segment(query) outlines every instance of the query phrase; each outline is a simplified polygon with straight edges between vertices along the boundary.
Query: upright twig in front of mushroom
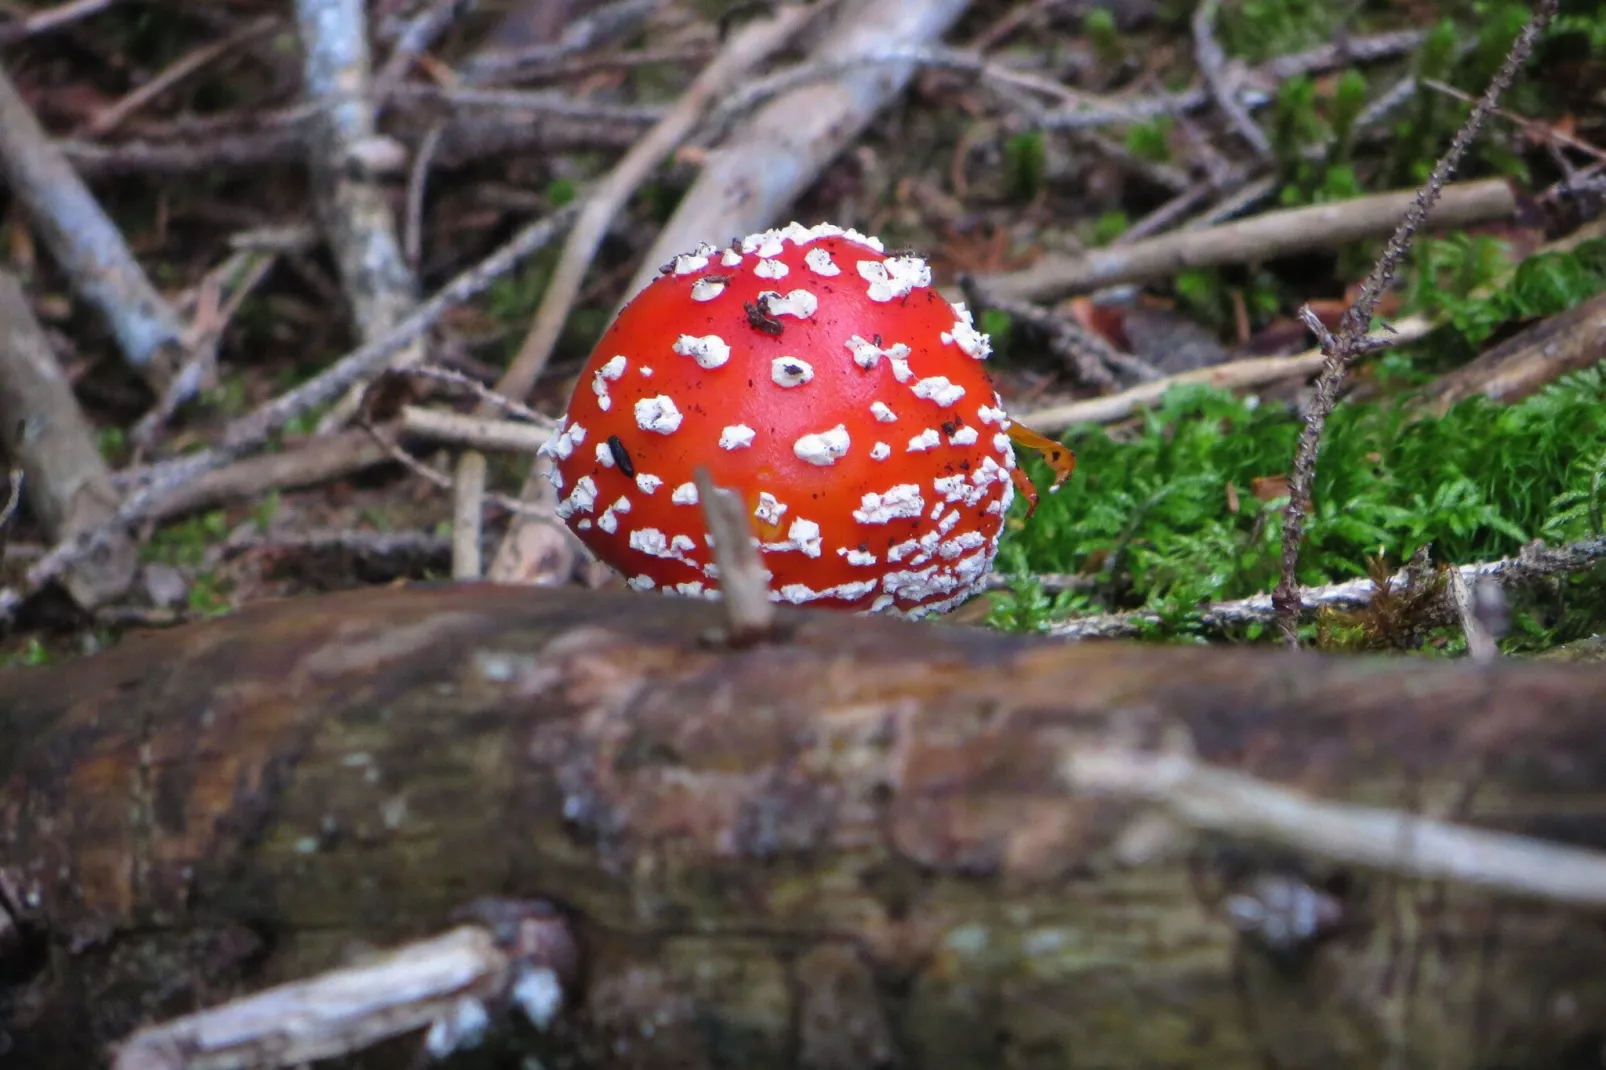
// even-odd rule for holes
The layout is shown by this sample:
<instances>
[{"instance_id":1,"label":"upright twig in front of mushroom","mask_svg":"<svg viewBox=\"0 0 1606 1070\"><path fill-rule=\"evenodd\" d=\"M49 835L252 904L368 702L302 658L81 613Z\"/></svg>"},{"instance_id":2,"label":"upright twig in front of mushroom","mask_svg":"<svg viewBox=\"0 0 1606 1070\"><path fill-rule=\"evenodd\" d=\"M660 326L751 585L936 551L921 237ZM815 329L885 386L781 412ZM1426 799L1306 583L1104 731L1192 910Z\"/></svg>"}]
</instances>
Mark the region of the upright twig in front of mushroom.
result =
<instances>
[{"instance_id":1,"label":"upright twig in front of mushroom","mask_svg":"<svg viewBox=\"0 0 1606 1070\"><path fill-rule=\"evenodd\" d=\"M760 641L772 634L776 612L769 584L770 573L765 567L741 497L734 492L717 486L707 468L699 466L694 474L712 553L721 578L721 590L729 632L727 639L731 645L738 646Z\"/></svg>"},{"instance_id":2,"label":"upright twig in front of mushroom","mask_svg":"<svg viewBox=\"0 0 1606 1070\"><path fill-rule=\"evenodd\" d=\"M1296 448L1283 533L1281 578L1272 599L1284 643L1297 647L1301 599L1297 575L1300 549L1311 505L1311 490L1323 431L1349 367L1361 355L1381 347L1367 336L1372 314L1442 190L1504 91L1508 88L1556 11L1560 0L1540 0L1533 18L1516 38L1502 66L1421 189L1362 286L1356 301L1343 315L1337 331L1329 333L1309 305L1301 309L1301 317L1317 337L1328 359L1309 405L1304 428Z\"/></svg>"},{"instance_id":3,"label":"upright twig in front of mushroom","mask_svg":"<svg viewBox=\"0 0 1606 1070\"><path fill-rule=\"evenodd\" d=\"M362 0L296 0L297 25L304 51L303 79L306 95L318 105L307 128L306 145L318 217L337 264L358 332L365 342L384 336L409 313L416 300L416 281L404 258L384 191L374 179L368 161L375 152L385 153L388 142L378 136L370 85L370 55ZM418 363L425 353L420 337L414 337L396 352L391 363L404 366ZM358 397L352 390L330 416L341 421L355 411Z\"/></svg>"}]
</instances>

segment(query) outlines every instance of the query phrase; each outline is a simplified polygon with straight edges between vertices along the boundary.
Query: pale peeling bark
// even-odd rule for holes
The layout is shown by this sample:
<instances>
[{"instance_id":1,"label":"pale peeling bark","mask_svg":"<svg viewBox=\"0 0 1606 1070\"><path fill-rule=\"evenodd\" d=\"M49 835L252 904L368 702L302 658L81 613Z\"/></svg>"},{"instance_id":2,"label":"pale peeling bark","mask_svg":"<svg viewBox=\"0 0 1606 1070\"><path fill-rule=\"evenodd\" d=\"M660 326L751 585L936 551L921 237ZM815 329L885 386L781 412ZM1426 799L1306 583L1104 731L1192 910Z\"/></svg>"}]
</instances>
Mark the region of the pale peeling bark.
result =
<instances>
[{"instance_id":1,"label":"pale peeling bark","mask_svg":"<svg viewBox=\"0 0 1606 1070\"><path fill-rule=\"evenodd\" d=\"M148 1020L335 966L353 941L383 945L444 930L453 909L482 894L552 899L571 919L583 960L566 1012L527 1043L547 1067L1033 1068L1462 1066L1549 1067L1598 1042L1606 932L1593 912L1401 877L1220 831L1200 833L1113 787L1119 768L1175 755L1320 799L1387 807L1587 848L1606 841L1598 816L1606 783L1606 672L1591 667L1342 659L1249 650L1056 643L895 621L783 610L778 640L733 651L706 637L723 623L719 606L690 599L474 586L369 591L257 606L221 620L136 640L71 666L0 672L0 890L24 929L55 948L49 971L20 971L0 1015L26 1065L64 1065ZM1313 903L1321 937L1272 953L1233 925L1283 888ZM1586 872L1601 856L1572 851Z\"/></svg>"}]
</instances>

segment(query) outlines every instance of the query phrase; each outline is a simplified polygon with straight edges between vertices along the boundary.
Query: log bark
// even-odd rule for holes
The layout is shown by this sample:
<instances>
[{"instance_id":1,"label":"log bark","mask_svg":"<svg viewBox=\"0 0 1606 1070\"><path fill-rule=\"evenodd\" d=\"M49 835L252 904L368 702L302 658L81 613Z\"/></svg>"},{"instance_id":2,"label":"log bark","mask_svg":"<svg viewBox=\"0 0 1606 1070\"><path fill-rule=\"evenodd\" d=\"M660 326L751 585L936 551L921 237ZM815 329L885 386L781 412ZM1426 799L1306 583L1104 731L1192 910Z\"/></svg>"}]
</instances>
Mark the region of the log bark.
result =
<instances>
[{"instance_id":1,"label":"log bark","mask_svg":"<svg viewBox=\"0 0 1606 1070\"><path fill-rule=\"evenodd\" d=\"M549 1068L998 1068L1473 1066L1552 1067L1598 1054L1606 1025L1606 930L1598 913L1447 882L1412 879L1175 821L1145 802L1066 777L1095 756L1177 754L1326 799L1406 810L1589 849L1606 842L1606 672L1596 666L1507 664L1486 668L1414 659L1342 659L1268 651L1058 643L955 628L787 610L777 641L734 650L718 643L719 606L666 597L470 585L372 590L255 606L208 623L138 638L71 665L0 672L0 899L18 928L0 931L0 1021L22 1066L103 1065L106 1045L139 1024L337 965L350 948L441 932L454 908L479 895L549 898L570 918L584 961L568 1010L530 1047ZM1321 908L1314 937L1283 943L1244 935L1244 895L1275 886L1299 889Z\"/></svg>"}]
</instances>

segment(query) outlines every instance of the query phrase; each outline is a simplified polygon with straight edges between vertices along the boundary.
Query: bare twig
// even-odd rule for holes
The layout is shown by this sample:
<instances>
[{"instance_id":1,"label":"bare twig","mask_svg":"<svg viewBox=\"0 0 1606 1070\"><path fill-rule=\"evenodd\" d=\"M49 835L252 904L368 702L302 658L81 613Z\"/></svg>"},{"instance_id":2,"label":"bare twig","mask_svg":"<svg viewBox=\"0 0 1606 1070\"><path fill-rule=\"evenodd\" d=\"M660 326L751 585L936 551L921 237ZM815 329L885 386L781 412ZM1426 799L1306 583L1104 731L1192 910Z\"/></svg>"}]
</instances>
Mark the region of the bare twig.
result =
<instances>
[{"instance_id":1,"label":"bare twig","mask_svg":"<svg viewBox=\"0 0 1606 1070\"><path fill-rule=\"evenodd\" d=\"M1508 590L1548 576L1579 573L1596 567L1606 558L1606 537L1599 536L1551 548L1536 544L1515 557L1455 567L1471 585L1484 579ZM1137 611L1075 618L1050 624L1049 634L1074 639L1136 637L1166 621L1157 613ZM1248 598L1214 603L1200 608L1192 619L1205 628L1220 629L1279 623L1279 614L1271 594L1261 593ZM1368 578L1297 590L1297 611L1304 620L1323 609L1354 611L1370 605L1379 587ZM1389 590L1405 591L1416 576L1409 567L1396 572L1389 580Z\"/></svg>"},{"instance_id":2,"label":"bare twig","mask_svg":"<svg viewBox=\"0 0 1606 1070\"><path fill-rule=\"evenodd\" d=\"M24 18L0 26L0 45L4 45L55 30L110 8L120 0L69 0L54 7L33 13Z\"/></svg>"},{"instance_id":3,"label":"bare twig","mask_svg":"<svg viewBox=\"0 0 1606 1070\"><path fill-rule=\"evenodd\" d=\"M153 496L139 512L138 519L160 521L212 508L222 503L252 501L278 491L309 487L342 479L387 461L390 454L364 431L356 429L311 438L278 452L246 458L172 485L163 493Z\"/></svg>"},{"instance_id":4,"label":"bare twig","mask_svg":"<svg viewBox=\"0 0 1606 1070\"><path fill-rule=\"evenodd\" d=\"M57 143L64 156L85 176L103 176L125 174L185 174L212 168L248 169L268 164L289 164L304 158L301 127L305 114L282 115L283 124L243 132L207 129L213 124L187 123L168 137L112 143L67 138ZM535 122L528 112L482 110L452 116L446 125L437 155L443 166L460 167L479 159L512 151L617 151L633 144L650 118L632 118L617 109L608 122L547 117ZM415 124L411 114L397 116L393 124L401 141L410 143L429 129L434 117L419 116Z\"/></svg>"},{"instance_id":5,"label":"bare twig","mask_svg":"<svg viewBox=\"0 0 1606 1070\"><path fill-rule=\"evenodd\" d=\"M1159 403L1171 389L1185 385L1203 385L1223 389L1250 389L1315 374L1324 366L1326 357L1318 348L1303 353L1284 357L1251 358L1191 370L1138 385L1118 393L1028 412L1013 418L1041 434L1055 435L1079 424L1105 424L1124 419L1143 409ZM1422 316L1412 316L1393 325L1390 332L1377 332L1374 336L1399 345L1422 337L1435 327L1434 322Z\"/></svg>"},{"instance_id":6,"label":"bare twig","mask_svg":"<svg viewBox=\"0 0 1606 1070\"><path fill-rule=\"evenodd\" d=\"M639 124L660 122L669 110L658 105L632 105L578 100L564 93L548 90L537 91L484 89L456 86L443 87L422 85L399 88L395 95L402 99L427 101L438 100L460 109L492 109L500 111L529 113L538 116L551 116L586 121Z\"/></svg>"},{"instance_id":7,"label":"bare twig","mask_svg":"<svg viewBox=\"0 0 1606 1070\"><path fill-rule=\"evenodd\" d=\"M481 551L482 521L486 482L486 463L484 455L470 449L463 454L457 467L457 479L454 487L452 545L452 578L461 581L477 580L482 576Z\"/></svg>"},{"instance_id":8,"label":"bare twig","mask_svg":"<svg viewBox=\"0 0 1606 1070\"><path fill-rule=\"evenodd\" d=\"M807 5L786 5L775 17L747 26L697 77L670 112L630 151L584 200L584 204L544 293L540 307L516 357L496 387L496 392L522 400L534 385L567 318L587 270L606 231L629 196L692 129L710 103L746 71L791 40L818 11Z\"/></svg>"},{"instance_id":9,"label":"bare twig","mask_svg":"<svg viewBox=\"0 0 1606 1070\"><path fill-rule=\"evenodd\" d=\"M0 272L0 444L26 477L30 504L48 539L61 540L102 524L117 509L118 495L90 424L83 416L69 384L29 308L21 285L8 273ZM60 576L63 586L78 605L89 610L122 595L132 582L136 563L132 543L122 537L106 541L99 555L81 561Z\"/></svg>"},{"instance_id":10,"label":"bare twig","mask_svg":"<svg viewBox=\"0 0 1606 1070\"><path fill-rule=\"evenodd\" d=\"M659 264L703 242L718 243L777 224L793 202L889 102L900 95L919 65L906 59L881 66L860 64L826 81L806 84L782 93L751 115L708 159L626 289L626 299L647 286ZM821 65L879 50L924 47L941 38L967 9L969 0L901 0L897 3L870 3L846 7L810 52L810 65Z\"/></svg>"},{"instance_id":11,"label":"bare twig","mask_svg":"<svg viewBox=\"0 0 1606 1070\"><path fill-rule=\"evenodd\" d=\"M1190 827L1278 845L1350 865L1366 866L1412 880L1445 881L1515 895L1598 908L1606 905L1606 854L1496 831L1475 828L1422 813L1326 801L1201 761L1182 740L1169 740L1156 749L1078 747L1069 750L1060 767L1061 778L1074 790L1151 801Z\"/></svg>"},{"instance_id":12,"label":"bare twig","mask_svg":"<svg viewBox=\"0 0 1606 1070\"><path fill-rule=\"evenodd\" d=\"M1559 0L1539 0L1532 20L1518 35L1502 65L1412 203L1361 288L1357 299L1342 317L1338 331L1329 335L1307 306L1302 314L1321 342L1328 361L1316 385L1296 451L1290 482L1290 501L1284 520L1281 579L1272 600L1279 608L1279 627L1286 645L1297 646L1300 605L1297 574L1300 550L1309 513L1317 456L1327 418L1337 403L1340 388L1350 366L1360 355L1375 348L1368 334L1373 311L1395 276L1398 267L1463 156L1501 96L1510 85L1557 10Z\"/></svg>"},{"instance_id":13,"label":"bare twig","mask_svg":"<svg viewBox=\"0 0 1606 1070\"><path fill-rule=\"evenodd\" d=\"M424 531L328 530L258 533L243 525L240 530L230 535L223 545L224 552L230 555L255 550L267 550L321 554L359 555L372 558L409 559L450 564L451 544L449 539Z\"/></svg>"},{"instance_id":14,"label":"bare twig","mask_svg":"<svg viewBox=\"0 0 1606 1070\"><path fill-rule=\"evenodd\" d=\"M21 465L9 468L7 480L8 489L5 501L0 504L0 551L11 551L14 547L7 547L3 532L5 528L15 515L20 503L23 486L25 482L25 473Z\"/></svg>"},{"instance_id":15,"label":"bare twig","mask_svg":"<svg viewBox=\"0 0 1606 1070\"><path fill-rule=\"evenodd\" d=\"M143 448L150 448L162 427L183 403L211 384L215 377L217 354L224 332L247 297L267 275L277 259L274 254L243 248L237 251L222 265L210 273L198 289L195 314L185 336L186 359L176 371L157 403L136 425L131 436L133 442Z\"/></svg>"},{"instance_id":16,"label":"bare twig","mask_svg":"<svg viewBox=\"0 0 1606 1070\"><path fill-rule=\"evenodd\" d=\"M1126 382L1156 380L1160 375L1154 368L1138 358L1120 352L1097 334L1084 328L1073 320L1028 302L999 297L981 285L975 277L963 276L959 283L969 305L976 313L992 308L1007 313L1012 319L1046 336L1048 350L1062 361L1076 382L1086 386L1101 388L1115 387L1123 378Z\"/></svg>"},{"instance_id":17,"label":"bare twig","mask_svg":"<svg viewBox=\"0 0 1606 1070\"><path fill-rule=\"evenodd\" d=\"M776 609L769 586L770 572L764 568L757 538L753 535L746 508L739 495L717 486L707 468L697 467L694 477L719 576L719 593L725 607L729 642L738 645L759 641L772 635L775 625Z\"/></svg>"},{"instance_id":18,"label":"bare twig","mask_svg":"<svg viewBox=\"0 0 1606 1070\"><path fill-rule=\"evenodd\" d=\"M1606 161L1606 150L1573 135L1558 127L1532 120L1499 107L1492 107L1488 113L1505 119L1537 139L1571 148L1588 156L1597 161ZM1430 79L1421 79L1421 85L1464 102L1475 103L1476 98L1442 82Z\"/></svg>"},{"instance_id":19,"label":"bare twig","mask_svg":"<svg viewBox=\"0 0 1606 1070\"><path fill-rule=\"evenodd\" d=\"M443 411L408 405L401 409L401 430L410 435L445 444L452 444L490 452L510 452L534 455L550 437L552 431L548 427Z\"/></svg>"},{"instance_id":20,"label":"bare twig","mask_svg":"<svg viewBox=\"0 0 1606 1070\"><path fill-rule=\"evenodd\" d=\"M424 10L412 18L401 30L390 54L374 80L375 101L383 103L393 89L405 77L413 61L430 47L434 42L464 11L472 6L472 0L434 0Z\"/></svg>"},{"instance_id":21,"label":"bare twig","mask_svg":"<svg viewBox=\"0 0 1606 1070\"><path fill-rule=\"evenodd\" d=\"M264 16L251 21L229 36L195 49L114 103L98 111L85 126L86 133L102 137L164 92L229 52L274 30L278 25L278 20L271 16Z\"/></svg>"},{"instance_id":22,"label":"bare twig","mask_svg":"<svg viewBox=\"0 0 1606 1070\"><path fill-rule=\"evenodd\" d=\"M1072 89L1059 82L997 63L974 51L920 43L902 44L871 38L862 49L851 51L820 51L808 61L745 84L710 113L702 137L714 136L743 114L776 97L810 85L833 80L866 68L909 66L967 74L1007 95L1015 105L1024 107L1028 104L1017 95L1024 90L1064 106L1096 107L1105 103L1102 99Z\"/></svg>"},{"instance_id":23,"label":"bare twig","mask_svg":"<svg viewBox=\"0 0 1606 1070\"><path fill-rule=\"evenodd\" d=\"M1074 258L1046 257L1025 270L978 279L988 293L1005 300L1046 300L1113 285L1168 278L1185 269L1265 260L1315 249L1323 249L1390 233L1417 196L1416 191L1399 191L1298 208L1280 210L1203 229L1181 231L1133 243L1092 250ZM1500 178L1448 186L1432 220L1435 227L1460 227L1509 218L1517 211L1517 198L1509 183Z\"/></svg>"},{"instance_id":24,"label":"bare twig","mask_svg":"<svg viewBox=\"0 0 1606 1070\"><path fill-rule=\"evenodd\" d=\"M575 54L595 48L608 41L633 31L653 12L667 5L668 0L614 0L583 17L571 20L558 42L512 51L481 51L461 66L464 80L472 84L485 84L495 81L506 81Z\"/></svg>"},{"instance_id":25,"label":"bare twig","mask_svg":"<svg viewBox=\"0 0 1606 1070\"><path fill-rule=\"evenodd\" d=\"M1227 71L1227 59L1224 51L1214 35L1214 26L1221 0L1202 0L1196 8L1192 23L1196 61L1213 98L1234 131L1247 142L1259 160L1268 161L1274 156L1270 142L1241 104L1230 83Z\"/></svg>"},{"instance_id":26,"label":"bare twig","mask_svg":"<svg viewBox=\"0 0 1606 1070\"><path fill-rule=\"evenodd\" d=\"M161 394L182 357L181 327L177 316L143 272L114 225L50 139L5 74L0 71L0 173L79 295L107 322L125 359Z\"/></svg>"},{"instance_id":27,"label":"bare twig","mask_svg":"<svg viewBox=\"0 0 1606 1070\"><path fill-rule=\"evenodd\" d=\"M472 395L481 403L482 410L498 409L522 421L550 430L555 422L550 418L519 402L496 393L478 381L460 372L433 364L427 364L408 369L405 373L408 377L435 382Z\"/></svg>"},{"instance_id":28,"label":"bare twig","mask_svg":"<svg viewBox=\"0 0 1606 1070\"><path fill-rule=\"evenodd\" d=\"M385 192L359 163L378 135L370 85L370 55L362 0L296 0L297 23L305 54L303 75L306 95L319 106L307 130L307 147L318 216L337 262L344 290L362 339L368 342L385 335L406 315L416 300L416 282L402 252ZM392 364L408 365L420 362L425 352L421 334L411 339L390 358ZM354 388L330 416L328 430L354 412L359 397Z\"/></svg>"},{"instance_id":29,"label":"bare twig","mask_svg":"<svg viewBox=\"0 0 1606 1070\"><path fill-rule=\"evenodd\" d=\"M237 454L256 447L286 423L326 403L352 385L366 379L379 370L390 357L434 325L446 311L476 297L534 253L547 246L570 225L578 209L571 205L531 224L480 263L457 276L383 336L368 342L307 382L230 424L224 431L220 449Z\"/></svg>"},{"instance_id":30,"label":"bare twig","mask_svg":"<svg viewBox=\"0 0 1606 1070\"><path fill-rule=\"evenodd\" d=\"M438 123L426 133L415 154L407 185L404 239L404 252L410 266L416 269L421 260L424 228L423 219L428 175L443 136L444 126Z\"/></svg>"}]
</instances>

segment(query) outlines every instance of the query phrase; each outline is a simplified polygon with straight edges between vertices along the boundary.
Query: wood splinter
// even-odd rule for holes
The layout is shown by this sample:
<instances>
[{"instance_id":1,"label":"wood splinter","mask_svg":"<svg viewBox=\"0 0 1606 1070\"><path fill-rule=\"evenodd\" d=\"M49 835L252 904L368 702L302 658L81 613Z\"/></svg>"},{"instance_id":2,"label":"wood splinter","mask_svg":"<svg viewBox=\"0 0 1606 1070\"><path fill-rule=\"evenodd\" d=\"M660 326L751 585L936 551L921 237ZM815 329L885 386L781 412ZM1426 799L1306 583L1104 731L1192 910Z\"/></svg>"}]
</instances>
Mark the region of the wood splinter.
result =
<instances>
[{"instance_id":1,"label":"wood splinter","mask_svg":"<svg viewBox=\"0 0 1606 1070\"><path fill-rule=\"evenodd\" d=\"M764 567L743 503L738 495L715 484L708 468L698 467L693 473L711 544L711 549L719 574L719 586L729 631L722 639L733 646L743 646L776 637L776 606L771 599L768 571Z\"/></svg>"},{"instance_id":2,"label":"wood splinter","mask_svg":"<svg viewBox=\"0 0 1606 1070\"><path fill-rule=\"evenodd\" d=\"M422 1029L424 1049L433 1060L480 1043L497 1012L514 1005L538 1029L547 1030L564 1007L566 988L574 983L579 953L565 921L540 901L480 899L458 912L459 926L437 936L415 941L354 965L279 986L137 1031L117 1048L112 1070L179 1070L202 1065L223 1070L295 1066L357 1052L387 1038Z\"/></svg>"}]
</instances>

